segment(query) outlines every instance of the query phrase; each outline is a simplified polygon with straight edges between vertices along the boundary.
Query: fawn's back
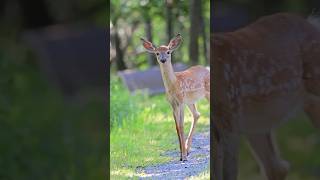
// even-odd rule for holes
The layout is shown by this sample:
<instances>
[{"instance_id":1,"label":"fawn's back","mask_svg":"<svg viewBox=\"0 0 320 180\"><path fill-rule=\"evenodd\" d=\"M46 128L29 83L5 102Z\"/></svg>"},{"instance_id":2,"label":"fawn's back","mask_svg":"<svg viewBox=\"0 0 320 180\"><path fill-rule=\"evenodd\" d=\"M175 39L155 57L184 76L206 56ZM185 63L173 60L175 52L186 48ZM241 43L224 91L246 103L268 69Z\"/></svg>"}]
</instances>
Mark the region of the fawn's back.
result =
<instances>
[{"instance_id":1,"label":"fawn's back","mask_svg":"<svg viewBox=\"0 0 320 180\"><path fill-rule=\"evenodd\" d=\"M190 68L184 71L179 72L175 72L175 73L177 80L177 84L179 90L176 92L169 92L169 94L172 94L177 93L178 98L180 98L180 101L185 103L188 104L193 104L199 100L205 97L208 92L210 92L210 71L206 68L202 66L198 65Z\"/></svg>"},{"instance_id":2,"label":"fawn's back","mask_svg":"<svg viewBox=\"0 0 320 180\"><path fill-rule=\"evenodd\" d=\"M214 109L216 117L215 125L231 128L242 132L249 133L269 131L272 128L278 125L297 110L303 109L306 103L312 98L317 98L320 94L320 32L314 26L304 19L294 15L284 14L283 13L265 17L250 25L237 31L233 32L214 35L213 49L213 68L214 98Z\"/></svg>"}]
</instances>

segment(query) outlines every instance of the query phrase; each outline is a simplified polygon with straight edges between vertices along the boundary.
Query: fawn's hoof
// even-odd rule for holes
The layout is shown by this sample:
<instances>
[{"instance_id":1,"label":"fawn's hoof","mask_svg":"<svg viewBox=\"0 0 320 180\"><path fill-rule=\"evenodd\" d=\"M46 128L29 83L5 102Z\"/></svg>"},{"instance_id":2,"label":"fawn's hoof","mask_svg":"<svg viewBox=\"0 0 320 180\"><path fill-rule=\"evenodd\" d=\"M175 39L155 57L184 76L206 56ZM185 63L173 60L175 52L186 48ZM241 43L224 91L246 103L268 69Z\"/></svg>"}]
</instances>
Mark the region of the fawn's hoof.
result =
<instances>
[{"instance_id":1,"label":"fawn's hoof","mask_svg":"<svg viewBox=\"0 0 320 180\"><path fill-rule=\"evenodd\" d=\"M278 175L276 176L280 178L278 179L284 179L286 178L290 168L290 164L286 161L285 160L281 160L280 162L279 160L277 167L276 165L276 169L274 173Z\"/></svg>"},{"instance_id":2,"label":"fawn's hoof","mask_svg":"<svg viewBox=\"0 0 320 180\"><path fill-rule=\"evenodd\" d=\"M186 156L188 156L189 155L191 150L190 151L191 148L186 147Z\"/></svg>"},{"instance_id":3,"label":"fawn's hoof","mask_svg":"<svg viewBox=\"0 0 320 180\"><path fill-rule=\"evenodd\" d=\"M277 160L279 161L275 161L266 173L269 179L276 180L282 180L286 179L287 175L289 171L290 165L287 161L283 160Z\"/></svg>"},{"instance_id":4,"label":"fawn's hoof","mask_svg":"<svg viewBox=\"0 0 320 180\"><path fill-rule=\"evenodd\" d=\"M184 156L180 158L180 161L186 162L187 160L186 156Z\"/></svg>"}]
</instances>

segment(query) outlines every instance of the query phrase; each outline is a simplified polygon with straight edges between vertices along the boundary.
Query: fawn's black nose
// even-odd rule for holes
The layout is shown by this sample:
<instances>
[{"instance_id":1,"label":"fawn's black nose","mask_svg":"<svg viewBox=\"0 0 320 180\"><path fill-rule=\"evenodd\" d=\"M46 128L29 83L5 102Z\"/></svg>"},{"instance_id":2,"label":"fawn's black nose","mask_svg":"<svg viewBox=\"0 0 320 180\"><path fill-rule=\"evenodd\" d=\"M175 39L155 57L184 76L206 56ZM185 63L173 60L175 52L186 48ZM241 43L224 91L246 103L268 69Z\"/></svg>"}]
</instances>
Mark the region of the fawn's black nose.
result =
<instances>
[{"instance_id":1,"label":"fawn's black nose","mask_svg":"<svg viewBox=\"0 0 320 180\"><path fill-rule=\"evenodd\" d=\"M160 59L160 62L165 63L166 61L166 59Z\"/></svg>"}]
</instances>

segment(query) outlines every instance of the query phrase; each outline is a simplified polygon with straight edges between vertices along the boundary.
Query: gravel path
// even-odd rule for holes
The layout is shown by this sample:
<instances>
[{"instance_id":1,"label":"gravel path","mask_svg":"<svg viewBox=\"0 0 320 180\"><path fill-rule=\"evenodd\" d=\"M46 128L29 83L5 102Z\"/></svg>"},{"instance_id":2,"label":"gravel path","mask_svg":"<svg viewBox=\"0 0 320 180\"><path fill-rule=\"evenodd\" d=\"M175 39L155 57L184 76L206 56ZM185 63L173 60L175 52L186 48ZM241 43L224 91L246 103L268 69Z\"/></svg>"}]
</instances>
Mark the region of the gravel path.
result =
<instances>
[{"instance_id":1,"label":"gravel path","mask_svg":"<svg viewBox=\"0 0 320 180\"><path fill-rule=\"evenodd\" d=\"M172 160L166 163L149 166L142 168L137 169L137 172L141 175L140 179L184 179L188 177L197 175L204 171L209 167L210 157L210 132L205 132L203 133L197 133L193 136L193 140L190 154L188 156L188 161L185 162L179 161L180 157L178 149L164 153L162 156L167 156L172 157Z\"/></svg>"}]
</instances>

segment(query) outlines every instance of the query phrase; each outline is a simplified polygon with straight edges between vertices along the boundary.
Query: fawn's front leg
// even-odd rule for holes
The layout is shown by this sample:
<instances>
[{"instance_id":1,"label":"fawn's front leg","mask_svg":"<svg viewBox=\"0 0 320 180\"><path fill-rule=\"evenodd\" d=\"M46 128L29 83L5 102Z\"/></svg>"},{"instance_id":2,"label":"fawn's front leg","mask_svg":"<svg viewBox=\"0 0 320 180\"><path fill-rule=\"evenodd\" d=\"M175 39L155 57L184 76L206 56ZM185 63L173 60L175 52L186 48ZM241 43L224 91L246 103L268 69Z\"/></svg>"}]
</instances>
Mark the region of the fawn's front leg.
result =
<instances>
[{"instance_id":1,"label":"fawn's front leg","mask_svg":"<svg viewBox=\"0 0 320 180\"><path fill-rule=\"evenodd\" d=\"M215 124L213 123L213 144L212 148L213 154L213 175L214 175L213 179L218 180L222 180L223 176L223 148L221 139L220 135L221 136L219 131Z\"/></svg>"},{"instance_id":2,"label":"fawn's front leg","mask_svg":"<svg viewBox=\"0 0 320 180\"><path fill-rule=\"evenodd\" d=\"M239 137L240 137L238 133L233 132L219 129L214 125L213 131L214 135L213 152L213 169L214 179L219 180L235 180L237 179L238 167L238 161Z\"/></svg>"},{"instance_id":3,"label":"fawn's front leg","mask_svg":"<svg viewBox=\"0 0 320 180\"><path fill-rule=\"evenodd\" d=\"M173 113L175 121L177 133L179 141L180 147L180 160L182 161L186 161L187 159L187 155L185 146L184 135L184 125L183 127L184 119L184 110L183 105L179 105L175 106L173 104Z\"/></svg>"},{"instance_id":4,"label":"fawn's front leg","mask_svg":"<svg viewBox=\"0 0 320 180\"><path fill-rule=\"evenodd\" d=\"M224 130L223 133L222 137L223 141L223 148L224 153L223 162L223 176L224 180L235 180L237 179L238 171L238 162L239 150L240 134L232 131Z\"/></svg>"}]
</instances>

